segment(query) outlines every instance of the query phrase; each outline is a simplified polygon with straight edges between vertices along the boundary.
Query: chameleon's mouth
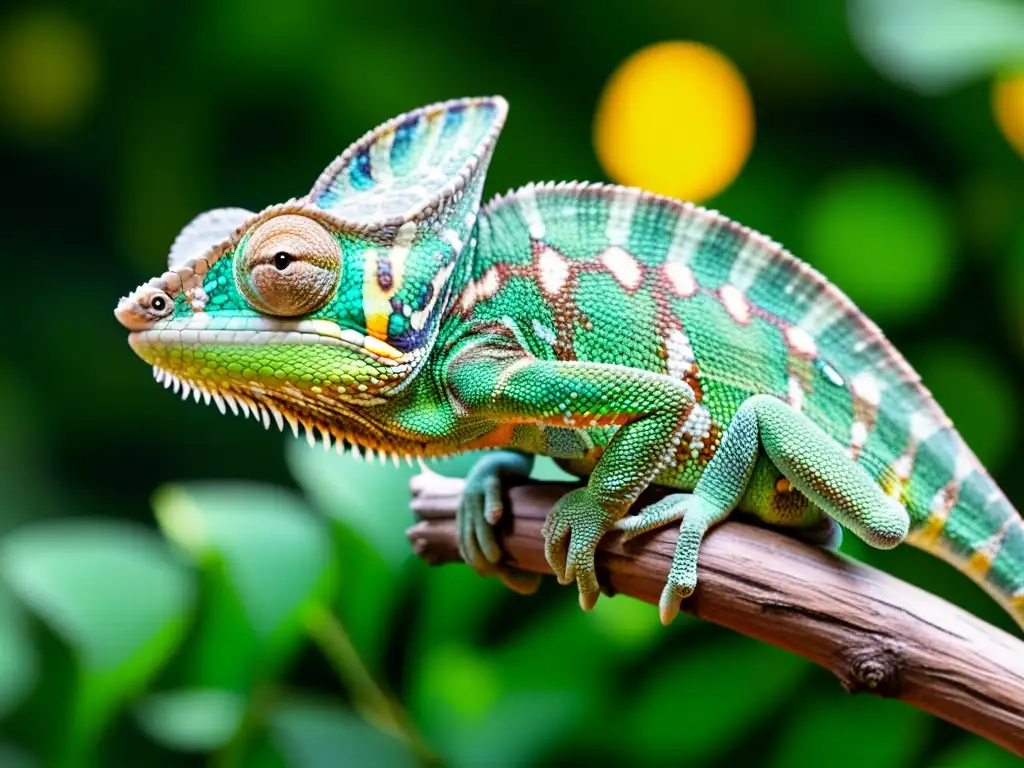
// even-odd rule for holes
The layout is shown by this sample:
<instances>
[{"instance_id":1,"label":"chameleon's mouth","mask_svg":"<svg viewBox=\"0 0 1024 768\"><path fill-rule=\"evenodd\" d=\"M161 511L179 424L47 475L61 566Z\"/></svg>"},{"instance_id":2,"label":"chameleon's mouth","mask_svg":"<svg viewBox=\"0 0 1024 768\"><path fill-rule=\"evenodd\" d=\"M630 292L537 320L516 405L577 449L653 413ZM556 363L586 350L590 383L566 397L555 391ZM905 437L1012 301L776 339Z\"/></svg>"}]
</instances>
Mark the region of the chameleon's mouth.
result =
<instances>
[{"instance_id":1,"label":"chameleon's mouth","mask_svg":"<svg viewBox=\"0 0 1024 768\"><path fill-rule=\"evenodd\" d=\"M305 344L338 345L372 356L385 365L398 363L403 357L401 352L385 342L352 329L342 329L333 321L318 319L281 319L247 315L215 317L205 312L199 312L187 318L157 321L150 329L129 333L129 342L134 350L142 356L141 349L147 347L202 344L256 346Z\"/></svg>"},{"instance_id":2,"label":"chameleon's mouth","mask_svg":"<svg viewBox=\"0 0 1024 768\"><path fill-rule=\"evenodd\" d=\"M376 339L322 320L280 320L257 317L200 318L162 320L147 330L130 333L129 341L134 351L153 367L155 380L184 397L214 405L222 412L252 416L266 428L276 425L282 432L287 424L297 438L302 427L310 444L322 442L326 450L334 445L340 454L349 450L360 456L359 445L370 455L417 455L424 453L417 443L389 433L369 417L372 407L386 402L386 395L403 381L410 363L396 350Z\"/></svg>"}]
</instances>

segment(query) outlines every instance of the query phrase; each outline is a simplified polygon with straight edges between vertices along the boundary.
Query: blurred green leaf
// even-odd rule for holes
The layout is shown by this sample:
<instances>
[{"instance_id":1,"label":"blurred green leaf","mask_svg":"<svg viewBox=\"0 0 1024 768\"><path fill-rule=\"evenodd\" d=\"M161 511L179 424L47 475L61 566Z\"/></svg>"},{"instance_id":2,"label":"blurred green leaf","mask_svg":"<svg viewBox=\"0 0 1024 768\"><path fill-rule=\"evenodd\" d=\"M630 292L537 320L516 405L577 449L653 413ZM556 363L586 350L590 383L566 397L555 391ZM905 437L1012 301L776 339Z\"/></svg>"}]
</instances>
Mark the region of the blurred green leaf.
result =
<instances>
[{"instance_id":1,"label":"blurred green leaf","mask_svg":"<svg viewBox=\"0 0 1024 768\"><path fill-rule=\"evenodd\" d=\"M337 610L359 653L370 668L376 669L386 644L390 613L403 585L405 569L411 564L412 553L404 532L412 521L408 483L414 470L405 466L399 468L324 452L297 440L289 440L285 450L289 468L311 502L331 520L334 546L342 563Z\"/></svg>"},{"instance_id":2,"label":"blurred green leaf","mask_svg":"<svg viewBox=\"0 0 1024 768\"><path fill-rule=\"evenodd\" d=\"M164 664L182 636L191 607L193 589L187 573L158 538L139 526L118 522L93 520L59 520L31 525L8 535L0 544L0 570L18 597L67 642L82 665L69 733L62 747L63 759L81 759L116 709L140 688Z\"/></svg>"},{"instance_id":3,"label":"blurred green leaf","mask_svg":"<svg viewBox=\"0 0 1024 768\"><path fill-rule=\"evenodd\" d=\"M0 719L20 703L35 682L38 672L38 659L21 608L14 600L5 584L0 583Z\"/></svg>"},{"instance_id":4,"label":"blurred green leaf","mask_svg":"<svg viewBox=\"0 0 1024 768\"><path fill-rule=\"evenodd\" d=\"M341 768L345 766L415 766L417 762L405 744L373 727L350 712L328 704L308 702L289 702L274 711L269 718L270 733L290 768Z\"/></svg>"},{"instance_id":5,"label":"blurred green leaf","mask_svg":"<svg viewBox=\"0 0 1024 768\"><path fill-rule=\"evenodd\" d=\"M758 724L769 718L792 693L810 669L810 664L797 656L745 637L727 635L724 631L715 630L721 641L695 649L690 658L684 649L677 659L664 659L649 667L647 679L632 687L636 692L629 696L629 706L624 712L615 701L609 704L618 721L614 738L601 741L621 755L642 754L649 760L672 760L680 763L705 761L715 753L742 739Z\"/></svg>"},{"instance_id":6,"label":"blurred green leaf","mask_svg":"<svg viewBox=\"0 0 1024 768\"><path fill-rule=\"evenodd\" d=\"M1011 0L848 0L850 25L854 39L866 57L884 74L894 81L926 94L941 93L977 78L992 74L999 67L1024 60L1024 6Z\"/></svg>"},{"instance_id":7,"label":"blurred green leaf","mask_svg":"<svg viewBox=\"0 0 1024 768\"><path fill-rule=\"evenodd\" d=\"M377 462L376 458L359 461L349 455L341 456L311 447L298 440L288 440L286 456L290 470L311 501L331 518L350 528L375 547L392 570L397 569L412 555L403 531L411 522L409 480L415 470L404 465L397 467Z\"/></svg>"},{"instance_id":8,"label":"blurred green leaf","mask_svg":"<svg viewBox=\"0 0 1024 768\"><path fill-rule=\"evenodd\" d=\"M27 753L18 747L0 740L0 764L5 768L35 768L37 762Z\"/></svg>"},{"instance_id":9,"label":"blurred green leaf","mask_svg":"<svg viewBox=\"0 0 1024 768\"><path fill-rule=\"evenodd\" d=\"M858 768L869 765L873 768L899 768L912 764L926 743L932 721L927 714L900 701L882 699L871 696L843 696L836 687L826 695L810 698L787 713L787 727L782 729L779 743L769 764L778 768L817 764L826 754L833 768Z\"/></svg>"},{"instance_id":10,"label":"blurred green leaf","mask_svg":"<svg viewBox=\"0 0 1024 768\"><path fill-rule=\"evenodd\" d=\"M846 293L865 312L877 321L901 319L917 314L934 305L946 289L953 270L953 234L944 202L928 187L908 173L890 168L864 167L844 171L831 179L814 193L804 219L803 256Z\"/></svg>"},{"instance_id":11,"label":"blurred green leaf","mask_svg":"<svg viewBox=\"0 0 1024 768\"><path fill-rule=\"evenodd\" d=\"M983 739L973 734L964 734L959 743L947 749L928 764L934 768L1018 768L1021 763L1021 759L1005 749Z\"/></svg>"},{"instance_id":12,"label":"blurred green leaf","mask_svg":"<svg viewBox=\"0 0 1024 768\"><path fill-rule=\"evenodd\" d=\"M294 653L304 635L303 616L311 605L329 602L336 590L337 570L326 526L295 494L271 485L224 482L164 486L154 497L155 512L164 532L194 558L204 574L205 598L199 637L192 642L194 677L187 682L193 685L239 689L284 663ZM219 665L226 662L234 671L228 675Z\"/></svg>"},{"instance_id":13,"label":"blurred green leaf","mask_svg":"<svg viewBox=\"0 0 1024 768\"><path fill-rule=\"evenodd\" d=\"M233 735L241 722L246 706L245 698L234 692L210 689L190 689L151 694L140 701L135 708L135 718L145 733L156 742L170 749L186 751L209 751L223 746Z\"/></svg>"},{"instance_id":14,"label":"blurred green leaf","mask_svg":"<svg viewBox=\"0 0 1024 768\"><path fill-rule=\"evenodd\" d=\"M445 763L455 766L512 766L533 764L567 727L578 719L587 703L583 687L566 686L558 679L519 688L518 668L505 663L499 655L481 651L468 645L447 644L428 648L422 653L412 694L418 721L431 744L442 754Z\"/></svg>"}]
</instances>

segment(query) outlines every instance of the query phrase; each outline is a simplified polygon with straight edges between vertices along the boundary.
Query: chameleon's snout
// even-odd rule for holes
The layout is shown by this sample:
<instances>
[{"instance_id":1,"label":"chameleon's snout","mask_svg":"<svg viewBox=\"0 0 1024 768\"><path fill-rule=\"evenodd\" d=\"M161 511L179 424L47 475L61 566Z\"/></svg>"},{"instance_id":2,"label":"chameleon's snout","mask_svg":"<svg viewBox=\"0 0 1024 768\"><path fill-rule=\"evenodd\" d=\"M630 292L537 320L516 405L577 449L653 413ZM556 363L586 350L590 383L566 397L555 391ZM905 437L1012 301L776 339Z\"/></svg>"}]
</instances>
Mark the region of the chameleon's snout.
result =
<instances>
[{"instance_id":1,"label":"chameleon's snout","mask_svg":"<svg viewBox=\"0 0 1024 768\"><path fill-rule=\"evenodd\" d=\"M149 329L157 321L169 316L173 311L173 301L163 290L149 285L143 285L130 295L121 299L114 312L116 318L127 329L133 331L143 331Z\"/></svg>"}]
</instances>

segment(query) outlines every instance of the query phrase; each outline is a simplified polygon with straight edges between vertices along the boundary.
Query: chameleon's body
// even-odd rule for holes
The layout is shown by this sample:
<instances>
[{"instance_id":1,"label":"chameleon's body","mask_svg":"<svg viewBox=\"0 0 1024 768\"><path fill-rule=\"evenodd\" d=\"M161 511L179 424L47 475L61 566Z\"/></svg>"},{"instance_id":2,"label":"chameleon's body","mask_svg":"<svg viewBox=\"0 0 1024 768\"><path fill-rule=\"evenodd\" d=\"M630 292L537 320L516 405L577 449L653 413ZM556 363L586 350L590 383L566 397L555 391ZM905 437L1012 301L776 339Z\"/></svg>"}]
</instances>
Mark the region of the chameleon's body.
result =
<instances>
[{"instance_id":1,"label":"chameleon's body","mask_svg":"<svg viewBox=\"0 0 1024 768\"><path fill-rule=\"evenodd\" d=\"M598 596L592 553L602 535L615 526L633 535L682 518L677 555L661 605L666 622L695 584L698 546L706 530L736 508L835 543L835 519L874 546L892 547L905 539L951 562L980 583L1024 626L1024 523L899 354L837 288L768 239L707 210L627 188L581 184L528 186L479 208L483 177L507 108L500 98L437 104L395 119L364 136L326 170L308 196L254 214L234 208L208 212L186 227L172 249L169 270L121 301L116 314L132 331L131 343L165 384L297 429L298 423L343 448L418 457L497 447L471 474L460 519L463 555L479 569L526 589L524 576L501 564L490 526L500 512L500 477L528 473L532 454L549 455L590 480L557 504L545 528L548 561L562 581L577 579L585 608ZM625 513L651 481L682 491L632 516Z\"/></svg>"}]
</instances>

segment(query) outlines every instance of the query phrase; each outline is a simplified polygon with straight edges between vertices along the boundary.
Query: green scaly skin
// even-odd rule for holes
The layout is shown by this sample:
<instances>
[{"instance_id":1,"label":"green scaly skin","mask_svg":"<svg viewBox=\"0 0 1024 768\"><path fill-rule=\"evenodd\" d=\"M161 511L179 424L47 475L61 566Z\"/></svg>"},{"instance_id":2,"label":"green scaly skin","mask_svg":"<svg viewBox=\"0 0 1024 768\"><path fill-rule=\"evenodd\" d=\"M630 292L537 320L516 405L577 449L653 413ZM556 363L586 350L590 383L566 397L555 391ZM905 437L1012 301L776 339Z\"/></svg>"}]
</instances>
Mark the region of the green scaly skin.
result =
<instances>
[{"instance_id":1,"label":"green scaly skin","mask_svg":"<svg viewBox=\"0 0 1024 768\"><path fill-rule=\"evenodd\" d=\"M593 553L604 533L617 528L632 536L681 520L675 560L661 600L661 620L669 623L696 584L698 551L705 532L736 509L835 545L838 523L875 547L890 548L905 540L953 563L981 584L1024 626L1024 523L897 351L839 289L770 240L711 211L629 188L587 184L532 184L479 208L484 175L508 107L501 98L452 101L407 113L366 134L326 169L309 194L258 213L224 208L202 214L185 228L170 251L169 269L121 300L115 314L131 332L130 343L166 387L298 431L359 454L433 456L483 448L495 449L470 474L459 522L461 552L474 567L526 592L536 581L502 563L492 527L501 515L501 480L528 474L535 454L549 455L588 481L556 503L545 526L546 558L560 581L578 583L581 606L589 609L599 596ZM652 482L677 490L653 506L628 514L639 494Z\"/></svg>"}]
</instances>

